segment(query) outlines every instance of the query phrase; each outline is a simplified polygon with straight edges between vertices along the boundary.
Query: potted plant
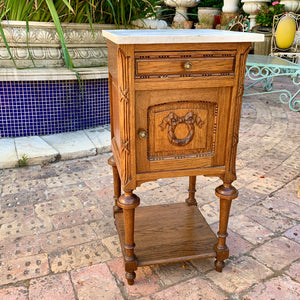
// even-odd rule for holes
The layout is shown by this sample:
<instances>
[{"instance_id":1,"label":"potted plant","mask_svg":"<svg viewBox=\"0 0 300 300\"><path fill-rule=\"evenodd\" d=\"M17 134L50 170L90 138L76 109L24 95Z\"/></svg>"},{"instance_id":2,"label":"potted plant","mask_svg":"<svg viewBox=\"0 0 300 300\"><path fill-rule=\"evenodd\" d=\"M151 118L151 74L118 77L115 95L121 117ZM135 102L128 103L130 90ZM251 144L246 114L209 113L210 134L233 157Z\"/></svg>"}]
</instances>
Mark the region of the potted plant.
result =
<instances>
[{"instance_id":1,"label":"potted plant","mask_svg":"<svg viewBox=\"0 0 300 300\"><path fill-rule=\"evenodd\" d=\"M197 10L198 16L199 24L198 28L214 28L214 22L215 16L221 15L221 9L223 5L223 0L201 0Z\"/></svg>"},{"instance_id":2,"label":"potted plant","mask_svg":"<svg viewBox=\"0 0 300 300\"><path fill-rule=\"evenodd\" d=\"M269 55L271 50L272 27L274 14L275 15L280 14L284 12L284 5L280 4L278 1L274 1L270 6L262 5L260 9L257 9L255 12L256 15L255 20L257 25L252 28L253 33L254 32L263 33L265 36L265 41L262 43L254 43L254 54L263 55Z\"/></svg>"},{"instance_id":3,"label":"potted plant","mask_svg":"<svg viewBox=\"0 0 300 300\"><path fill-rule=\"evenodd\" d=\"M284 5L279 3L279 1L274 1L270 6L262 5L261 8L255 11L256 16L255 19L257 25L254 29L254 30L262 32L268 32L272 30L273 19L274 15L280 14L284 12Z\"/></svg>"}]
</instances>

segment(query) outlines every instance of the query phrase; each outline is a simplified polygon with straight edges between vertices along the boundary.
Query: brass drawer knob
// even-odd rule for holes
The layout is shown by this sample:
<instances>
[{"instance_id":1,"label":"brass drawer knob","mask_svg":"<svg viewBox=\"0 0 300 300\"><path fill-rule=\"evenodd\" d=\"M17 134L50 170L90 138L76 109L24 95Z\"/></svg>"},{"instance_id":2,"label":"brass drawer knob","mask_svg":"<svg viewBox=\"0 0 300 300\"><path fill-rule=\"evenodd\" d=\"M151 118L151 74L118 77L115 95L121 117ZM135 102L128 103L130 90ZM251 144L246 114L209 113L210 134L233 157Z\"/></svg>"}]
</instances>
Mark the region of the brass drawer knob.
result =
<instances>
[{"instance_id":1,"label":"brass drawer knob","mask_svg":"<svg viewBox=\"0 0 300 300\"><path fill-rule=\"evenodd\" d=\"M190 71L192 68L192 63L188 61L188 63L187 61L184 65L184 69L187 71Z\"/></svg>"},{"instance_id":2,"label":"brass drawer knob","mask_svg":"<svg viewBox=\"0 0 300 300\"><path fill-rule=\"evenodd\" d=\"M147 131L143 130L140 130L138 134L140 139L145 139L149 136L148 135Z\"/></svg>"}]
</instances>

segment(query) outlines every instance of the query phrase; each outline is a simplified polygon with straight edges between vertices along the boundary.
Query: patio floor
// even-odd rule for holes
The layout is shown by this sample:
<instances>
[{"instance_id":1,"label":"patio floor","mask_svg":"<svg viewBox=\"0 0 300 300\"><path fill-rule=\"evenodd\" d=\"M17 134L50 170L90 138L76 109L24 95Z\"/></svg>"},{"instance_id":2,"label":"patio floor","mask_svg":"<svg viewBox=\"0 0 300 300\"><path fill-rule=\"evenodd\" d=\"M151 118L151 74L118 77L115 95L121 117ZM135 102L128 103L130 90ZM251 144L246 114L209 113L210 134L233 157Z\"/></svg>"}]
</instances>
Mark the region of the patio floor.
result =
<instances>
[{"instance_id":1,"label":"patio floor","mask_svg":"<svg viewBox=\"0 0 300 300\"><path fill-rule=\"evenodd\" d=\"M67 300L76 299L173 299L209 299L235 299L253 300L262 299L291 300L300 299L300 200L297 195L300 182L300 113L290 111L288 106L280 103L277 95L244 97L243 104L237 162L237 181L233 183L239 190L239 197L233 201L229 226L227 243L230 250L230 256L222 273L214 271L213 259L138 268L135 284L129 287L125 281L123 263L112 214L113 196L112 173L107 163L110 153L40 165L0 170L1 209L0 214L0 300L31 299ZM141 199L141 205L151 205L160 203L181 202L187 197L188 178L171 178L143 184L136 192ZM216 233L218 223L218 202L213 190L220 184L220 179L197 176L197 195L200 210ZM283 86L291 84L287 78L276 83Z\"/></svg>"}]
</instances>

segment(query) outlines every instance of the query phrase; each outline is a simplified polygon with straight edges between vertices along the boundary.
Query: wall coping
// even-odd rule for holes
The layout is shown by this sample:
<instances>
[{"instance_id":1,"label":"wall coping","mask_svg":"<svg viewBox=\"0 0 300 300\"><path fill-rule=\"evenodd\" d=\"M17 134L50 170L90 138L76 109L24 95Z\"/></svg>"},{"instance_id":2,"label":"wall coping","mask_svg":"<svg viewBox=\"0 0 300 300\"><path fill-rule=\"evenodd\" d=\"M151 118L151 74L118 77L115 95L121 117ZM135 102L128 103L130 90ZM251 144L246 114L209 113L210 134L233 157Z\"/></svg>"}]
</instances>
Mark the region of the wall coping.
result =
<instances>
[{"instance_id":1,"label":"wall coping","mask_svg":"<svg viewBox=\"0 0 300 300\"><path fill-rule=\"evenodd\" d=\"M28 68L24 69L4 68L0 68L0 81L45 81L77 80L76 73L63 67L58 68ZM101 79L108 78L108 67L91 67L89 68L82 68L74 69L79 73L81 80L94 79Z\"/></svg>"}]
</instances>

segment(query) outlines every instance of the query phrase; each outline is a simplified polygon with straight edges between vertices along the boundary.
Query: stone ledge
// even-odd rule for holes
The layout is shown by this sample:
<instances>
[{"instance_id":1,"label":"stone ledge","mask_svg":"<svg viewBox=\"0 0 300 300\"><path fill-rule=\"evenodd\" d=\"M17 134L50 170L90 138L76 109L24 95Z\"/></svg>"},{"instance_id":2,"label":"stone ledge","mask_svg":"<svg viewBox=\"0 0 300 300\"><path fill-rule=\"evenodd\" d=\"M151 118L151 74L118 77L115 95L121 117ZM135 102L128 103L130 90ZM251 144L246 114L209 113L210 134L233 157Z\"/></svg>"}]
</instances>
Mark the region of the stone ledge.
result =
<instances>
[{"instance_id":1,"label":"stone ledge","mask_svg":"<svg viewBox=\"0 0 300 300\"><path fill-rule=\"evenodd\" d=\"M4 138L0 139L1 156L0 161L0 169L14 168L18 165L18 161L21 160L24 155L26 155L26 165L34 165L48 163L60 160L73 159L82 157L93 156L101 153L110 152L110 130L109 126L101 126L92 129L46 136L37 136L13 138Z\"/></svg>"},{"instance_id":2,"label":"stone ledge","mask_svg":"<svg viewBox=\"0 0 300 300\"><path fill-rule=\"evenodd\" d=\"M5 68L0 68L0 81L40 81L49 80L53 81L68 80L77 80L76 73L66 68L61 67L59 68L29 68L25 69ZM82 68L74 69L79 73L80 79L84 80L95 79L101 79L108 78L108 67L92 67L90 68Z\"/></svg>"},{"instance_id":3,"label":"stone ledge","mask_svg":"<svg viewBox=\"0 0 300 300\"><path fill-rule=\"evenodd\" d=\"M65 67L65 62L60 40L54 23L50 22L29 22L29 31L27 32L26 21L1 21L1 25L7 42L10 48L10 54L7 50L7 47L0 34L0 68L15 68L14 64L11 59L11 55L15 59L17 67L43 67L47 68L54 67ZM93 32L89 24L81 24L63 23L61 24L66 44L71 58L75 66L90 67L102 65L107 65L107 48L105 39L102 34L102 29L116 29L116 26L112 24L93 24Z\"/></svg>"}]
</instances>

